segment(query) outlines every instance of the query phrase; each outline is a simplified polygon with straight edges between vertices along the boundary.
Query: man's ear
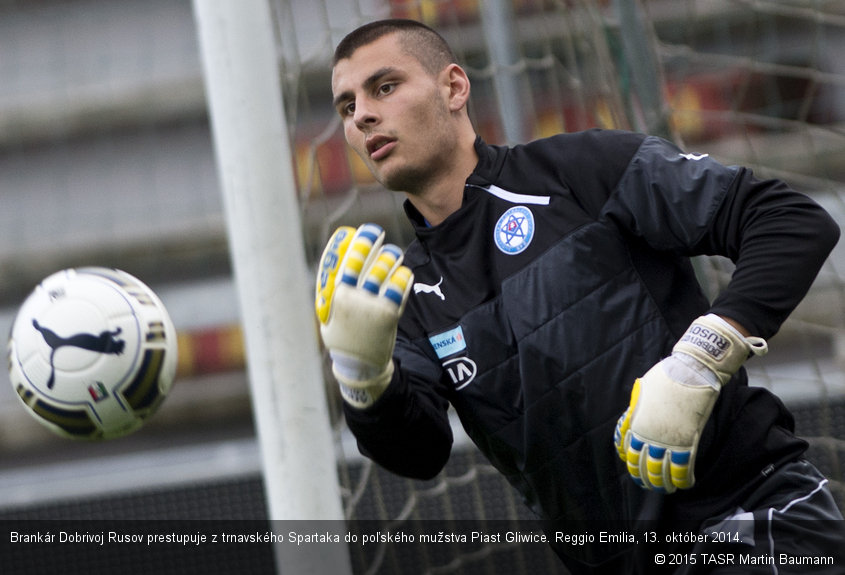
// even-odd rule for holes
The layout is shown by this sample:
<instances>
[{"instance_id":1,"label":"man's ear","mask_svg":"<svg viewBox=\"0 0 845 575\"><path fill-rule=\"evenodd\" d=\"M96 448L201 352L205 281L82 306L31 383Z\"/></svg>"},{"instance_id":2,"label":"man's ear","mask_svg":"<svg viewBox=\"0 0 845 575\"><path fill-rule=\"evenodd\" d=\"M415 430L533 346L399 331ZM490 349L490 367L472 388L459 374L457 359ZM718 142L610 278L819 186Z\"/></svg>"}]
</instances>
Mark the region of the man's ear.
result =
<instances>
[{"instance_id":1,"label":"man's ear","mask_svg":"<svg viewBox=\"0 0 845 575\"><path fill-rule=\"evenodd\" d=\"M449 90L448 97L450 111L455 112L465 107L469 99L470 93L470 81L466 73L463 68L456 64L451 64L444 69L443 73L445 76L445 82Z\"/></svg>"}]
</instances>

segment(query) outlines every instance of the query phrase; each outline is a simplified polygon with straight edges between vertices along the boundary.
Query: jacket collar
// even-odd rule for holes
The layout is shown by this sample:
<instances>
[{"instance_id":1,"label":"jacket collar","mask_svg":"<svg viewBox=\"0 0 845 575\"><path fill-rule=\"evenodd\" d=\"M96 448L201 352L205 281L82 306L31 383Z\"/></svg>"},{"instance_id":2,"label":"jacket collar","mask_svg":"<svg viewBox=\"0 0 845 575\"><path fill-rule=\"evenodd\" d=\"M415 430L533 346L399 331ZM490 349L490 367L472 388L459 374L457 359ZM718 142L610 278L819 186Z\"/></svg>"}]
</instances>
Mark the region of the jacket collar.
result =
<instances>
[{"instance_id":1,"label":"jacket collar","mask_svg":"<svg viewBox=\"0 0 845 575\"><path fill-rule=\"evenodd\" d=\"M467 194L474 191L466 186L475 186L486 187L495 182L503 164L507 153L507 148L503 146L495 146L485 143L481 137L477 135L474 143L474 147L479 160L472 174L467 178L464 193L463 205L459 212L467 205ZM431 227L407 198L403 205L406 215L418 233Z\"/></svg>"}]
</instances>

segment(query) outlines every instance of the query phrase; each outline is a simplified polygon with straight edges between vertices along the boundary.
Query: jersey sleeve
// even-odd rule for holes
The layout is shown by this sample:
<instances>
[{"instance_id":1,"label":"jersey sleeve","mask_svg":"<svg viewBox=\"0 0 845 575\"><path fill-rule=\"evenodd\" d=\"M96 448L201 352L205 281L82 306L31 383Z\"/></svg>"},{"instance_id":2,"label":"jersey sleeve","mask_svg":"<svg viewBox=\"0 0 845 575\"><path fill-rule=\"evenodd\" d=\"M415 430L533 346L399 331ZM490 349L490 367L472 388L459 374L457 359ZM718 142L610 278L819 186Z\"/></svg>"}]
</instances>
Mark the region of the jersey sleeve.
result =
<instances>
[{"instance_id":1,"label":"jersey sleeve","mask_svg":"<svg viewBox=\"0 0 845 575\"><path fill-rule=\"evenodd\" d=\"M438 368L408 340L400 334L397 341L393 359L395 366L393 377L388 387L375 404L364 410L353 408L344 402L344 410L348 426L355 436L361 453L393 473L417 479L431 479L441 471L450 456L453 437L448 415L448 401L433 383L440 380Z\"/></svg>"},{"instance_id":2,"label":"jersey sleeve","mask_svg":"<svg viewBox=\"0 0 845 575\"><path fill-rule=\"evenodd\" d=\"M684 153L674 145L658 138L650 137L644 140L605 204L604 213L628 233L642 239L654 248L686 255L720 255L732 259L736 267L728 286L713 302L711 312L733 318L756 335L767 338L773 334L806 294L822 265L839 238L839 228L830 216L814 201L792 189L783 180L758 180L748 168L724 166L706 155Z\"/></svg>"}]
</instances>

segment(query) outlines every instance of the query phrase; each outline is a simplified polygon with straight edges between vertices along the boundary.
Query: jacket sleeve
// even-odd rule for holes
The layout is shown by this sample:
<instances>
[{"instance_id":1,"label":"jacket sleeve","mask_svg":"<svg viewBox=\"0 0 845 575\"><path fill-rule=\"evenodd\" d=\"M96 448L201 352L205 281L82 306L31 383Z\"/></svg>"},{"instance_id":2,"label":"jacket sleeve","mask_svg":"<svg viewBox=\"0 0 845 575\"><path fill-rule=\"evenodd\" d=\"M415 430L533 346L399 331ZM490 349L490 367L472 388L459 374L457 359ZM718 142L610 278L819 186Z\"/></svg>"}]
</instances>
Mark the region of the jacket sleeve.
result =
<instances>
[{"instance_id":1,"label":"jacket sleeve","mask_svg":"<svg viewBox=\"0 0 845 575\"><path fill-rule=\"evenodd\" d=\"M453 437L448 415L448 402L430 382L439 380L439 370L424 355L415 351L412 344L399 335L393 360L395 365L392 381L375 404L364 410L353 408L344 402L344 410L348 426L355 436L361 453L392 472L407 477L426 480L434 477L443 469L450 455Z\"/></svg>"},{"instance_id":2,"label":"jacket sleeve","mask_svg":"<svg viewBox=\"0 0 845 575\"><path fill-rule=\"evenodd\" d=\"M725 166L704 155L686 154L669 142L651 137L644 140L605 206L606 214L629 232L643 239L654 248L686 255L720 255L732 259L736 267L728 286L713 302L711 312L733 318L757 336L771 337L806 294L822 265L839 238L839 228L832 218L814 201L792 189L783 181L757 179L748 168Z\"/></svg>"},{"instance_id":3,"label":"jacket sleeve","mask_svg":"<svg viewBox=\"0 0 845 575\"><path fill-rule=\"evenodd\" d=\"M702 238L699 249L708 250L717 249L737 264L728 287L713 302L712 312L733 318L756 334L767 338L773 335L807 293L825 260L839 239L840 230L834 220L817 204L807 197L792 190L781 180L759 181L746 170L742 170L736 181L737 193L730 197L739 197L741 201L725 202L717 213L711 231Z\"/></svg>"}]
</instances>

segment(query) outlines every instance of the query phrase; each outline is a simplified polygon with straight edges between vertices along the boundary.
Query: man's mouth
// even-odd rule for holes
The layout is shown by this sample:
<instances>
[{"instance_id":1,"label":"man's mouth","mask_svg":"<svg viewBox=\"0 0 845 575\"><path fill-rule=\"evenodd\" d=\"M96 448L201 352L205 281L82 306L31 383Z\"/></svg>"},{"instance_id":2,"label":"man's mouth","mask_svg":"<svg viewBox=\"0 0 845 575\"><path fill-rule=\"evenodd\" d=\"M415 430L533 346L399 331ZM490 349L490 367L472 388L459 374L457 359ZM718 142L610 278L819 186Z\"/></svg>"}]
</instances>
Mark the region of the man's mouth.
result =
<instances>
[{"instance_id":1,"label":"man's mouth","mask_svg":"<svg viewBox=\"0 0 845 575\"><path fill-rule=\"evenodd\" d=\"M373 161L377 161L385 157L392 150L395 145L396 141L390 138L382 136L373 136L367 140L366 145L367 152Z\"/></svg>"}]
</instances>

